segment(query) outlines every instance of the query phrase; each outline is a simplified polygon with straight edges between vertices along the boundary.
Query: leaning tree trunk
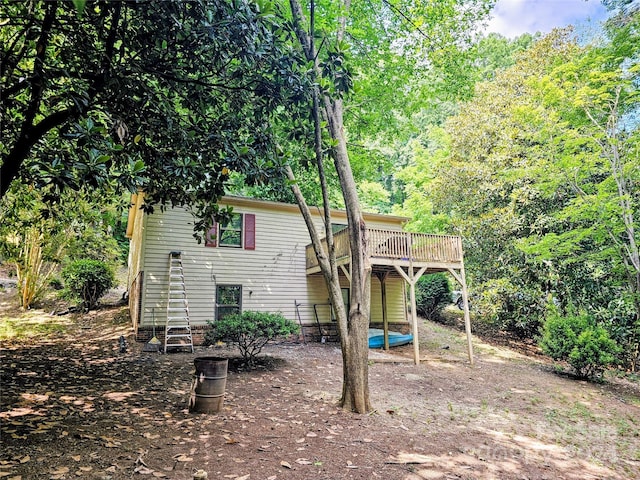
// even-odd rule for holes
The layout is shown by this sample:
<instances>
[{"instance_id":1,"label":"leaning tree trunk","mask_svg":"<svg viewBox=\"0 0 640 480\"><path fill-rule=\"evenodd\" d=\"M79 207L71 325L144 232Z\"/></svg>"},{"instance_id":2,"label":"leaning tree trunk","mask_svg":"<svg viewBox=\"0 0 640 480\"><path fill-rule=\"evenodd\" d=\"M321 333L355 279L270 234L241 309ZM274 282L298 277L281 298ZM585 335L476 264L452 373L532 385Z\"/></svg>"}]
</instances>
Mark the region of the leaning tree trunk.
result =
<instances>
[{"instance_id":1,"label":"leaning tree trunk","mask_svg":"<svg viewBox=\"0 0 640 480\"><path fill-rule=\"evenodd\" d=\"M371 410L368 382L368 332L370 317L370 296L371 266L367 252L367 230L361 211L355 183L351 169L343 129L342 101L324 98L329 130L336 143L334 154L334 162L342 189L348 221L351 259L350 309L345 322L338 322L343 358L343 385L341 401L343 407L358 412L366 412Z\"/></svg>"},{"instance_id":2,"label":"leaning tree trunk","mask_svg":"<svg viewBox=\"0 0 640 480\"><path fill-rule=\"evenodd\" d=\"M343 361L343 384L341 402L343 408L360 413L371 411L368 381L368 330L370 314L370 289L371 267L367 255L367 232L360 207L354 180L350 165L343 128L342 100L324 96L320 103L320 93L316 83L313 93L313 115L316 126L316 162L320 177L325 207L325 231L328 249L324 250L303 197L295 182L291 183L295 196L308 228L336 317L341 344ZM322 138L318 133L321 123L321 116L326 122L328 132L334 142L333 158L345 202L350 241L351 257L350 311L346 312L343 304L337 264L333 244L326 182L324 180ZM314 5L312 0L309 33L304 28L304 14L299 0L289 0L296 34L307 59L314 64L316 77L322 76L314 43ZM344 34L346 16L342 17L338 31L338 39ZM290 169L287 174L293 181L293 174ZM348 11L349 0L345 0L345 6Z\"/></svg>"}]
</instances>

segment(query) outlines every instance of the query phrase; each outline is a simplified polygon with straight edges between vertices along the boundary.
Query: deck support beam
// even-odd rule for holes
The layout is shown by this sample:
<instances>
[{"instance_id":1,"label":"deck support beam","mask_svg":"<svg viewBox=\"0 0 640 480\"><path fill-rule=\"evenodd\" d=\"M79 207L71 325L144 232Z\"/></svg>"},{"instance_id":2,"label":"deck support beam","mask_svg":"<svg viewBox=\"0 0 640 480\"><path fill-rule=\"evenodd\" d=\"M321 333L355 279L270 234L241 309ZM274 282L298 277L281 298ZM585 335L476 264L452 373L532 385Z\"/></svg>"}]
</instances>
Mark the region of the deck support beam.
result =
<instances>
[{"instance_id":1,"label":"deck support beam","mask_svg":"<svg viewBox=\"0 0 640 480\"><path fill-rule=\"evenodd\" d=\"M349 263L349 268L348 270L344 264L340 264L339 267L347 279L350 285L351 281L351 276L350 269L351 267Z\"/></svg>"},{"instance_id":2,"label":"deck support beam","mask_svg":"<svg viewBox=\"0 0 640 480\"><path fill-rule=\"evenodd\" d=\"M376 272L376 275L379 280L381 284L381 293L382 307L383 325L384 347L385 352L389 350L389 342L387 309L386 294L386 279L389 274L388 270L383 272Z\"/></svg>"},{"instance_id":3,"label":"deck support beam","mask_svg":"<svg viewBox=\"0 0 640 480\"><path fill-rule=\"evenodd\" d=\"M461 262L461 267L458 273L454 268L449 268L448 270L461 286L462 290L463 306L465 326L465 330L467 339L467 347L468 357L471 365L474 365L474 361L472 340L470 314L468 296L468 292L465 275L464 264Z\"/></svg>"},{"instance_id":4,"label":"deck support beam","mask_svg":"<svg viewBox=\"0 0 640 480\"><path fill-rule=\"evenodd\" d=\"M414 352L414 362L417 366L419 363L419 342L416 304L415 285L427 268L426 266L419 268L417 272L414 272L413 264L408 267L406 273L400 266L396 265L395 266L396 271L406 280L410 287L410 296L412 320L412 329Z\"/></svg>"}]
</instances>

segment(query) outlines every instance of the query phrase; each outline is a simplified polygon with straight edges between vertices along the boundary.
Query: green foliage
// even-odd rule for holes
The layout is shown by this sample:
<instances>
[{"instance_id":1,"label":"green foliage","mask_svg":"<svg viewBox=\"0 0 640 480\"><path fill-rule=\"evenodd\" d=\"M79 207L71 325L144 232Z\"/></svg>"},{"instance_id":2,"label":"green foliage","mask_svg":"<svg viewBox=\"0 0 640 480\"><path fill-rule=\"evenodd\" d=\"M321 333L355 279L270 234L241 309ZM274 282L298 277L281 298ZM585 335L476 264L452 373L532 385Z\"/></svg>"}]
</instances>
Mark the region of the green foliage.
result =
<instances>
[{"instance_id":1,"label":"green foliage","mask_svg":"<svg viewBox=\"0 0 640 480\"><path fill-rule=\"evenodd\" d=\"M474 301L474 309L476 313L476 320L482 329L492 332L509 332L521 338L533 338L539 330L544 315L545 305L545 299L543 293L530 288L518 287L506 279L496 279L485 282L474 290L479 293Z\"/></svg>"},{"instance_id":2,"label":"green foliage","mask_svg":"<svg viewBox=\"0 0 640 480\"><path fill-rule=\"evenodd\" d=\"M421 315L433 320L439 319L442 309L451 302L451 288L447 276L441 272L435 274L423 275L416 284L416 302L417 312Z\"/></svg>"},{"instance_id":3,"label":"green foliage","mask_svg":"<svg viewBox=\"0 0 640 480\"><path fill-rule=\"evenodd\" d=\"M0 157L0 197L14 178L38 188L51 187L52 201L63 189L98 189L109 192L145 190L148 211L155 205L189 205L202 220L216 214L216 199L224 194L224 185L232 171L244 174L249 184L264 183L280 175L284 159L276 147L274 125L287 122L298 103L306 98L307 64L289 43L293 38L278 10L263 2L217 0L197 2L166 1L156 5L151 2L48 2L37 0L33 2L10 2L3 6L4 25L0 32L3 95L0 99L1 132ZM205 231L204 224L195 222L197 232Z\"/></svg>"},{"instance_id":4,"label":"green foliage","mask_svg":"<svg viewBox=\"0 0 640 480\"><path fill-rule=\"evenodd\" d=\"M380 183L364 180L357 185L359 199L363 210L368 212L383 213L389 213L390 206L389 201L390 194Z\"/></svg>"},{"instance_id":5,"label":"green foliage","mask_svg":"<svg viewBox=\"0 0 640 480\"><path fill-rule=\"evenodd\" d=\"M0 227L0 254L5 261L15 264L19 279L19 297L23 308L27 308L45 295L51 278L59 272L60 265L79 259L92 259L105 262L113 269L122 262L127 250L123 250L114 237L123 227L119 213L123 202L82 190L77 192L65 191L55 201L47 200L51 187L38 190L15 182L7 193L0 201L0 209L2 220Z\"/></svg>"},{"instance_id":6,"label":"green foliage","mask_svg":"<svg viewBox=\"0 0 640 480\"><path fill-rule=\"evenodd\" d=\"M279 313L273 313L253 311L246 311L239 314L230 314L221 319L214 322L209 322L210 329L205 333L205 345L212 345L220 341L237 345L243 358L247 363L251 364L267 342L275 338L294 334L299 332L299 326Z\"/></svg>"},{"instance_id":7,"label":"green foliage","mask_svg":"<svg viewBox=\"0 0 640 480\"><path fill-rule=\"evenodd\" d=\"M49 279L55 274L68 238L68 221L63 210L53 206L46 209L42 201L42 192L16 185L0 201L0 256L3 260L15 266L18 282L19 301L22 308L28 309L45 295Z\"/></svg>"},{"instance_id":8,"label":"green foliage","mask_svg":"<svg viewBox=\"0 0 640 480\"><path fill-rule=\"evenodd\" d=\"M76 260L65 267L62 272L66 290L74 297L81 301L83 308L88 310L95 307L99 299L114 285L115 281L114 275L111 269L103 262L96 260L84 259L86 260Z\"/></svg>"},{"instance_id":9,"label":"green foliage","mask_svg":"<svg viewBox=\"0 0 640 480\"><path fill-rule=\"evenodd\" d=\"M578 376L582 378L594 378L601 377L606 368L614 364L616 357L620 350L615 341L611 339L606 329L596 324L593 318L586 314L571 314L563 316L556 311L552 311L544 324L540 345L544 352L555 360L567 361L573 368Z\"/></svg>"},{"instance_id":10,"label":"green foliage","mask_svg":"<svg viewBox=\"0 0 640 480\"><path fill-rule=\"evenodd\" d=\"M609 38L590 45L578 45L570 30L556 31L536 42L511 66L475 85L474 96L443 124L447 135L434 138L433 129L425 146L438 145L437 150L424 158L415 155L415 166L407 166L405 180L414 190L406 200L427 209L427 202L413 201L422 197L432 202L425 213L447 216L449 232L463 235L466 271L475 288L474 308L479 326L532 338L544 316L543 303L549 294L563 310L573 303L595 318L625 351L620 358L628 369L637 364L638 354L640 262L637 220L640 209L640 179L638 119L639 37L640 11L619 27L609 24ZM501 47L493 38L491 43L499 60Z\"/></svg>"}]
</instances>

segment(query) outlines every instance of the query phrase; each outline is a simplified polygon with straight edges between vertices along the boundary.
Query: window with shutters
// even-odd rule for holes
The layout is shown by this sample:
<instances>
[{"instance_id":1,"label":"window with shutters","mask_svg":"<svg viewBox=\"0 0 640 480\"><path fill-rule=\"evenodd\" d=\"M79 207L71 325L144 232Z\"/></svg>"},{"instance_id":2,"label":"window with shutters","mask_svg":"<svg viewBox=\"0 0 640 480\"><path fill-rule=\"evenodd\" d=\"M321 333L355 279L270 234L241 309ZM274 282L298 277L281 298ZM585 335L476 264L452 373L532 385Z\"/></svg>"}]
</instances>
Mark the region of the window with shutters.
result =
<instances>
[{"instance_id":1,"label":"window with shutters","mask_svg":"<svg viewBox=\"0 0 640 480\"><path fill-rule=\"evenodd\" d=\"M242 285L218 285L216 288L216 307L215 316L216 320L220 320L230 314L241 313Z\"/></svg>"},{"instance_id":2,"label":"window with shutters","mask_svg":"<svg viewBox=\"0 0 640 480\"><path fill-rule=\"evenodd\" d=\"M255 240L255 214L243 214L237 213L232 215L228 222L224 223L214 222L210 230L206 233L205 242L205 246L210 247L226 247L243 248L247 250L254 250L256 245Z\"/></svg>"},{"instance_id":3,"label":"window with shutters","mask_svg":"<svg viewBox=\"0 0 640 480\"><path fill-rule=\"evenodd\" d=\"M242 247L242 238L243 214L232 214L228 223L224 224L219 224L219 246L234 247Z\"/></svg>"}]
</instances>

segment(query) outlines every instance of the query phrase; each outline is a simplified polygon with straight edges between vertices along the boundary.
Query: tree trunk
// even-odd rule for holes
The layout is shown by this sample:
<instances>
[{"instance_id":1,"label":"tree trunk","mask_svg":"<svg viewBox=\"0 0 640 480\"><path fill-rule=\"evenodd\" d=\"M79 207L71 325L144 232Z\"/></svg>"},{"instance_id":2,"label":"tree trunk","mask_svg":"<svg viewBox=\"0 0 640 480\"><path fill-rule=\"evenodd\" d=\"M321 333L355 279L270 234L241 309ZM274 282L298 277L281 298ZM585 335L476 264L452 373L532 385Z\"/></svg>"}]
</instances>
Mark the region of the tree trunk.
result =
<instances>
[{"instance_id":1,"label":"tree trunk","mask_svg":"<svg viewBox=\"0 0 640 480\"><path fill-rule=\"evenodd\" d=\"M371 410L368 382L368 332L370 317L370 299L371 267L367 249L367 230L361 211L355 183L351 169L343 129L342 101L325 98L325 106L330 134L337 143L334 152L334 162L340 182L345 203L349 232L351 260L350 309L346 324L338 323L342 349L344 375L341 403L344 408L363 413Z\"/></svg>"},{"instance_id":2,"label":"tree trunk","mask_svg":"<svg viewBox=\"0 0 640 480\"><path fill-rule=\"evenodd\" d=\"M324 251L307 206L296 184L292 182L293 191L308 228L336 317L341 344L343 361L343 386L340 404L344 408L361 414L371 410L368 381L368 331L370 316L370 290L371 268L367 253L367 231L361 211L355 183L350 165L343 128L342 100L324 96L321 107L319 90L317 85L314 90L313 118L316 125L316 162L320 177L325 209L325 228L328 250ZM350 242L351 258L350 309L347 313L343 305L339 276L333 244L326 182L322 181L324 177L321 137L318 133L322 115L326 122L328 131L335 145L332 154L345 202ZM302 7L298 0L289 0L296 34L308 60L313 62L315 74L318 78L322 75L314 45L313 18L315 5L311 4L311 20L308 33L303 27L305 21ZM337 38L342 38L347 18L343 17L338 28ZM293 174L289 168L288 173L290 179L294 181ZM345 0L345 9L348 10L349 2Z\"/></svg>"}]
</instances>

